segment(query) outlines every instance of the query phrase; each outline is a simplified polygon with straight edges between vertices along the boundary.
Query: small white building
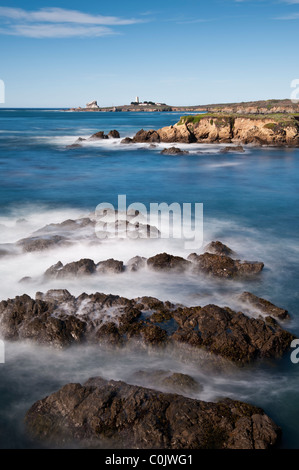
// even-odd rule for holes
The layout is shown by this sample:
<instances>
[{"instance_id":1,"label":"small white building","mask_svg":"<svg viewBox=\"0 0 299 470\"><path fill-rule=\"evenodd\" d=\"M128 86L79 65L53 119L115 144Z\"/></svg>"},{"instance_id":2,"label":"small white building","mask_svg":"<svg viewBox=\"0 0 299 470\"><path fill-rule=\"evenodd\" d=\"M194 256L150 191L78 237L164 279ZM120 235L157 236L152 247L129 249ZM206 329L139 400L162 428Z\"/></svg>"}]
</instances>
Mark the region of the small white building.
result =
<instances>
[{"instance_id":1,"label":"small white building","mask_svg":"<svg viewBox=\"0 0 299 470\"><path fill-rule=\"evenodd\" d=\"M136 96L135 101L137 103L139 103L139 98L140 97Z\"/></svg>"}]
</instances>

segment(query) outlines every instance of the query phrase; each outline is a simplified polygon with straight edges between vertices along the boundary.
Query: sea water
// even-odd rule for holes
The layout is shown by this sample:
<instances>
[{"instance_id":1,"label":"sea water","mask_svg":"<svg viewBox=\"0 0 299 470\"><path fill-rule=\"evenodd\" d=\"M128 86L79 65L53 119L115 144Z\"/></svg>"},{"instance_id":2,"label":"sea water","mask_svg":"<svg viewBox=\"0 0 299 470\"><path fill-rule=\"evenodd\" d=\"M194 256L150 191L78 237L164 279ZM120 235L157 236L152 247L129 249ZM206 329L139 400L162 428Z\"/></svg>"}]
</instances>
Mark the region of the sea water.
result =
<instances>
[{"instance_id":1,"label":"sea water","mask_svg":"<svg viewBox=\"0 0 299 470\"><path fill-rule=\"evenodd\" d=\"M47 224L85 216L103 202L117 204L117 195L126 195L128 204L140 202L148 206L151 202L204 203L204 243L218 239L227 244L244 259L264 261L265 269L256 281L213 281L202 277L155 274L148 272L135 276L131 273L82 279L80 283L70 280L46 281L41 277L44 271L59 260L65 263L87 257L98 261L112 257L125 261L134 255L150 256L163 251L187 257L184 245L178 240L139 241L128 243L118 240L99 248L82 243L78 246L0 258L0 300L26 293L34 297L35 291L45 291L50 288L66 288L73 294L100 292L118 294L130 298L147 295L188 305L205 305L210 303L237 308L236 296L246 290L270 300L277 305L289 310L292 319L286 328L299 335L298 305L299 251L298 239L299 227L298 209L299 199L299 149L278 149L246 147L244 153L221 153L222 145L176 144L183 150L188 150L190 154L162 155L160 150L172 144L160 144L153 148L144 144L126 145L117 140L83 141L81 148L66 148L80 137L87 138L95 132L117 129L122 137L132 136L140 129L158 128L176 123L181 115L173 113L74 113L57 110L1 110L0 115L0 244L13 243ZM127 350L121 354L89 346L60 351L31 344L5 342L5 364L0 364L0 448L36 447L26 435L23 424L25 412L37 400L53 392L67 382L83 382L92 376L100 375L108 379L129 380L133 372L140 369L155 368L189 373L204 385L204 390L196 398L213 401L226 396L261 406L283 429L282 447L299 447L299 402L297 395L299 384L299 364L292 364L289 353L281 360L255 364L223 374L208 373L195 364L185 362L167 352L155 356ZM31 276L35 281L27 285L18 282L23 276Z\"/></svg>"}]
</instances>

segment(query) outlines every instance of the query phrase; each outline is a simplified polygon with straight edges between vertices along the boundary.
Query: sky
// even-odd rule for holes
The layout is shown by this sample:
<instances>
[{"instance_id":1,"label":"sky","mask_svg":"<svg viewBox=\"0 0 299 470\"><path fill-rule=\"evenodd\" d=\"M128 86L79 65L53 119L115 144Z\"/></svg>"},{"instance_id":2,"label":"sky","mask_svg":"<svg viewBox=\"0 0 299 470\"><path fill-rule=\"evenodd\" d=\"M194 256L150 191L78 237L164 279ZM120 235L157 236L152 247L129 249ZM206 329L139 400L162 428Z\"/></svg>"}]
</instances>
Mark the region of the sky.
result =
<instances>
[{"instance_id":1,"label":"sky","mask_svg":"<svg viewBox=\"0 0 299 470\"><path fill-rule=\"evenodd\" d=\"M142 100L162 102L172 105L195 105L213 103L224 103L277 98L289 98L292 90L290 86L292 80L299 78L299 0L187 0L153 0L149 1L125 0L104 1L100 0L74 0L50 1L0 0L0 84L5 83L5 101L0 107L70 107L83 106L91 100L97 100L100 106L110 106L128 104L138 96Z\"/></svg>"}]
</instances>

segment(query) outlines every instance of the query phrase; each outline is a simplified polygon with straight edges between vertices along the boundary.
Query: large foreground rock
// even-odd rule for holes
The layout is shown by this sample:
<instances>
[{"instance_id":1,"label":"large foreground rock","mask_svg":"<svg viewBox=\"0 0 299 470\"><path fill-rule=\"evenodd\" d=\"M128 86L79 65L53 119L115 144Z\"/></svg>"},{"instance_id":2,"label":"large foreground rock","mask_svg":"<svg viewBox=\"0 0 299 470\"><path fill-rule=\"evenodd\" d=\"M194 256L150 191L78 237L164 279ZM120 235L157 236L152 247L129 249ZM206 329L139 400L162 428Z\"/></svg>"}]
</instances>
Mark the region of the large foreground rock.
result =
<instances>
[{"instance_id":1,"label":"large foreground rock","mask_svg":"<svg viewBox=\"0 0 299 470\"><path fill-rule=\"evenodd\" d=\"M64 347L75 343L88 342L122 346L134 340L134 345L143 348L173 346L180 348L184 345L191 347L195 354L201 350L240 364L244 364L259 358L279 357L289 349L294 336L282 328L273 317L253 318L227 308L221 308L215 305L208 305L204 307L183 307L149 297L144 297L130 300L123 297L98 293L89 295L85 293L76 298L65 290L50 290L45 294L37 292L35 300L26 295L0 302L0 333L3 338L9 340L28 339L58 347Z\"/></svg>"},{"instance_id":2,"label":"large foreground rock","mask_svg":"<svg viewBox=\"0 0 299 470\"><path fill-rule=\"evenodd\" d=\"M281 432L279 427L259 408L237 401L227 399L217 403L204 402L172 394L158 392L153 390L127 384L123 382L108 381L98 377L88 380L84 385L76 384L68 384L55 393L35 403L26 414L25 420L28 431L36 439L60 447L73 443L80 446L115 448L174 449L266 449L274 446L278 441Z\"/></svg>"}]
</instances>

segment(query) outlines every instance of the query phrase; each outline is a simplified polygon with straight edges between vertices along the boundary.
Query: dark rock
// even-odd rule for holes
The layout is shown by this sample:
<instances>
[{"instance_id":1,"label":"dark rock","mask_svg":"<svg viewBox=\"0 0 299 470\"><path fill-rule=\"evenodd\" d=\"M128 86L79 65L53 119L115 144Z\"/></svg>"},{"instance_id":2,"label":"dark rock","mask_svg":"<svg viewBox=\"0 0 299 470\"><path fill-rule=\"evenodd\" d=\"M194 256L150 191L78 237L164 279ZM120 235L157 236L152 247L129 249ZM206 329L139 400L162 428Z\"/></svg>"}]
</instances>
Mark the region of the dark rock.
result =
<instances>
[{"instance_id":1,"label":"dark rock","mask_svg":"<svg viewBox=\"0 0 299 470\"><path fill-rule=\"evenodd\" d=\"M63 268L63 265L61 261L58 261L57 263L53 265L45 271L44 276L49 277L55 277L56 279L58 271Z\"/></svg>"},{"instance_id":2,"label":"dark rock","mask_svg":"<svg viewBox=\"0 0 299 470\"><path fill-rule=\"evenodd\" d=\"M134 143L143 143L147 142L152 143L159 143L160 141L160 137L157 131L153 130L152 129L147 131L142 129L141 130L137 132L137 133L132 140L133 140Z\"/></svg>"},{"instance_id":3,"label":"dark rock","mask_svg":"<svg viewBox=\"0 0 299 470\"><path fill-rule=\"evenodd\" d=\"M61 447L73 444L84 447L154 449L265 449L276 445L281 433L280 429L260 408L237 401L228 399L215 403L205 402L168 393L163 393L137 386L129 385L123 382L109 381L97 377L88 380L83 386L79 384L68 384L55 393L35 403L27 412L25 420L27 429L31 436L40 441Z\"/></svg>"},{"instance_id":4,"label":"dark rock","mask_svg":"<svg viewBox=\"0 0 299 470\"><path fill-rule=\"evenodd\" d=\"M96 271L102 273L122 273L124 270L124 265L122 261L120 261L112 259L110 259L103 261L99 262L96 266Z\"/></svg>"},{"instance_id":5,"label":"dark rock","mask_svg":"<svg viewBox=\"0 0 299 470\"><path fill-rule=\"evenodd\" d=\"M151 268L157 271L166 271L183 272L187 270L191 265L191 263L183 258L178 256L175 256L165 253L155 255L147 260L147 265Z\"/></svg>"},{"instance_id":6,"label":"dark rock","mask_svg":"<svg viewBox=\"0 0 299 470\"><path fill-rule=\"evenodd\" d=\"M290 317L287 310L278 307L273 304L267 300L256 296L249 292L243 292L238 299L243 302L248 303L252 306L256 308L263 313L277 318L281 320L289 319Z\"/></svg>"},{"instance_id":7,"label":"dark rock","mask_svg":"<svg viewBox=\"0 0 299 470\"><path fill-rule=\"evenodd\" d=\"M89 259L81 259L81 260L74 262L69 263L64 266L59 262L51 267L45 272L45 276L49 277L53 277L59 279L69 277L78 277L82 275L90 275L96 272L96 266L93 260Z\"/></svg>"},{"instance_id":8,"label":"dark rock","mask_svg":"<svg viewBox=\"0 0 299 470\"><path fill-rule=\"evenodd\" d=\"M220 153L226 153L235 152L239 152L243 153L245 152L244 148L240 145L238 146L228 146L222 149L221 149Z\"/></svg>"},{"instance_id":9,"label":"dark rock","mask_svg":"<svg viewBox=\"0 0 299 470\"><path fill-rule=\"evenodd\" d=\"M79 137L76 141L77 142L81 142L86 141L86 138Z\"/></svg>"},{"instance_id":10,"label":"dark rock","mask_svg":"<svg viewBox=\"0 0 299 470\"><path fill-rule=\"evenodd\" d=\"M209 253L205 253L201 255L197 255L194 253L188 256L188 260L192 261L195 266L195 272L202 273L208 275L212 275L216 277L229 278L244 277L248 277L256 275L260 273L265 265L261 262L252 262L235 260L228 256Z\"/></svg>"},{"instance_id":11,"label":"dark rock","mask_svg":"<svg viewBox=\"0 0 299 470\"><path fill-rule=\"evenodd\" d=\"M236 313L227 307L221 308L214 305L208 305L204 307L190 307L176 306L168 302L162 302L155 298L147 297L130 300L122 297L97 293L88 295L84 293L76 298L65 290L50 290L45 294L37 292L35 301L26 295L0 302L0 330L4 339L12 340L28 338L37 342L46 343L56 346L67 346L75 342L85 341L106 343L113 340L114 344L125 344L132 340L142 348L156 346L163 347L167 345L179 347L183 343L190 346L195 355L197 348L237 363L244 364L259 358L279 357L290 348L294 335L286 331L273 319L269 322L261 318L251 318L240 312Z\"/></svg>"},{"instance_id":12,"label":"dark rock","mask_svg":"<svg viewBox=\"0 0 299 470\"><path fill-rule=\"evenodd\" d=\"M92 135L89 139L90 140L97 140L108 139L108 136L102 131L100 131Z\"/></svg>"},{"instance_id":13,"label":"dark rock","mask_svg":"<svg viewBox=\"0 0 299 470\"><path fill-rule=\"evenodd\" d=\"M24 252L28 252L41 251L55 247L59 246L63 246L68 243L65 237L58 235L51 235L53 236L37 237L31 237L23 239L16 243L21 246Z\"/></svg>"},{"instance_id":14,"label":"dark rock","mask_svg":"<svg viewBox=\"0 0 299 470\"><path fill-rule=\"evenodd\" d=\"M165 148L160 152L161 154L170 155L181 155L190 153L188 151L184 151L179 148L175 147L171 147L169 148Z\"/></svg>"},{"instance_id":15,"label":"dark rock","mask_svg":"<svg viewBox=\"0 0 299 470\"><path fill-rule=\"evenodd\" d=\"M120 135L118 131L116 130L111 130L108 134L108 138L114 138L119 139L120 137Z\"/></svg>"},{"instance_id":16,"label":"dark rock","mask_svg":"<svg viewBox=\"0 0 299 470\"><path fill-rule=\"evenodd\" d=\"M121 144L131 144L133 143L133 139L129 137L127 137L121 140Z\"/></svg>"},{"instance_id":17,"label":"dark rock","mask_svg":"<svg viewBox=\"0 0 299 470\"><path fill-rule=\"evenodd\" d=\"M235 254L233 250L232 250L227 246L221 242L219 241L211 241L205 248L205 252L213 253L215 254L227 256L232 256Z\"/></svg>"},{"instance_id":18,"label":"dark rock","mask_svg":"<svg viewBox=\"0 0 299 470\"><path fill-rule=\"evenodd\" d=\"M138 256L136 256L132 258L127 262L126 269L129 271L134 271L134 272L138 271L146 266L146 258Z\"/></svg>"},{"instance_id":19,"label":"dark rock","mask_svg":"<svg viewBox=\"0 0 299 470\"><path fill-rule=\"evenodd\" d=\"M257 358L268 357L279 357L288 349L294 336L284 330L277 324L275 328L265 323L263 319L257 319L248 317L241 312L237 313L228 308L221 308L215 305L208 305L204 307L194 307L179 309L174 312L174 318L179 326L172 336L172 339L179 342L187 343L196 347L203 347L207 350L235 362L247 363Z\"/></svg>"}]
</instances>

